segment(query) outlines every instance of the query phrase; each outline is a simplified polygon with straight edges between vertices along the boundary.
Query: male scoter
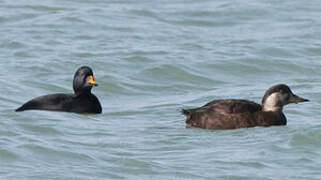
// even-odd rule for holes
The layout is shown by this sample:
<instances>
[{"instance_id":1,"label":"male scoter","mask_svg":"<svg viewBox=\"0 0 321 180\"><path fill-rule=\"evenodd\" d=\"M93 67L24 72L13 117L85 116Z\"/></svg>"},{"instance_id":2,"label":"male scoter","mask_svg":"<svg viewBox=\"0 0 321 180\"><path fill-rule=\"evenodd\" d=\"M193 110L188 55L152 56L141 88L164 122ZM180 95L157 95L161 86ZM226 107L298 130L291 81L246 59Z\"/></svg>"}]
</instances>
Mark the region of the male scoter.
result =
<instances>
[{"instance_id":1,"label":"male scoter","mask_svg":"<svg viewBox=\"0 0 321 180\"><path fill-rule=\"evenodd\" d=\"M98 85L94 79L93 73L91 68L87 66L84 66L79 68L76 72L74 76L73 83L74 94L65 94L61 93L55 94L51 94L35 98L27 102L17 109L15 111L34 110L44 110L59 111L81 113L101 113L102 111L101 105L97 97L93 94L91 92L92 87Z\"/></svg>"},{"instance_id":2,"label":"male scoter","mask_svg":"<svg viewBox=\"0 0 321 180\"><path fill-rule=\"evenodd\" d=\"M292 92L288 86L284 84L278 84L268 89L263 97L262 102L262 107L261 105L251 101L240 99L225 99L215 100L199 108L191 109L183 109L182 112L186 117L186 127L196 127L210 129L232 129L249 127L260 126L286 125L287 121L285 116L282 111L284 106L291 103L297 103L309 101L294 94Z\"/></svg>"}]
</instances>

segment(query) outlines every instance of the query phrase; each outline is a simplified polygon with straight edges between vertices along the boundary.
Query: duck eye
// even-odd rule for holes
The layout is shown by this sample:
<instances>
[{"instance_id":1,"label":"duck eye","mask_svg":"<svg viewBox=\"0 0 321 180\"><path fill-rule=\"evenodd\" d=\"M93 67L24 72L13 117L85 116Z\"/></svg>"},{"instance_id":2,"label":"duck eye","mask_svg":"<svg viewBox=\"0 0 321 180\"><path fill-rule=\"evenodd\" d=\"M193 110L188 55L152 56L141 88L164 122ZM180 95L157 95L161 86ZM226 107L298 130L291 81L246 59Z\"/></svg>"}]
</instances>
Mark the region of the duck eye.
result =
<instances>
[{"instance_id":1,"label":"duck eye","mask_svg":"<svg viewBox=\"0 0 321 180\"><path fill-rule=\"evenodd\" d=\"M284 93L284 92L281 88L279 92L282 94Z\"/></svg>"}]
</instances>

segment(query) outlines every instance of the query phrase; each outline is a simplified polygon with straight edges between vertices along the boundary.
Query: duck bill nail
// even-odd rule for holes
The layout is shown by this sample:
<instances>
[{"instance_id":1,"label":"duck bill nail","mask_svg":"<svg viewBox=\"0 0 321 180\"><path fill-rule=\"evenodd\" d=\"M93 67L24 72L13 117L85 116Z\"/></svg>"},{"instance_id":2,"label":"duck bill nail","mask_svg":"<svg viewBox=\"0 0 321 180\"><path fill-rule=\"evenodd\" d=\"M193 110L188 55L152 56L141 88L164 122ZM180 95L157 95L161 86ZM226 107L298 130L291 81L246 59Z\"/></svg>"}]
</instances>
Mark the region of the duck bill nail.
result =
<instances>
[{"instance_id":1,"label":"duck bill nail","mask_svg":"<svg viewBox=\"0 0 321 180\"><path fill-rule=\"evenodd\" d=\"M290 100L291 102L295 103L306 102L310 100L303 98L296 95L293 95Z\"/></svg>"},{"instance_id":2,"label":"duck bill nail","mask_svg":"<svg viewBox=\"0 0 321 180\"><path fill-rule=\"evenodd\" d=\"M98 85L95 81L93 76L91 76L93 75L89 76L89 83L93 85L94 86L98 86Z\"/></svg>"}]
</instances>

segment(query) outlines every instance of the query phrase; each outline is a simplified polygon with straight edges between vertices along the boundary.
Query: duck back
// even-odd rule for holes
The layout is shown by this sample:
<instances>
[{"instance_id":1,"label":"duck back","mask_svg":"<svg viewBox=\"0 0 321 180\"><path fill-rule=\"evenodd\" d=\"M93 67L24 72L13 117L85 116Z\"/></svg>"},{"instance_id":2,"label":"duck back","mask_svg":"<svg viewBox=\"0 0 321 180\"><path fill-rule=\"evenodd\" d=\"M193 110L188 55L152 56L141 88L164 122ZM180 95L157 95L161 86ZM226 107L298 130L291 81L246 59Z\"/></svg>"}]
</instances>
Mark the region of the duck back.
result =
<instances>
[{"instance_id":1,"label":"duck back","mask_svg":"<svg viewBox=\"0 0 321 180\"><path fill-rule=\"evenodd\" d=\"M15 110L17 111L32 110L40 110L61 111L69 112L84 113L101 113L102 109L100 104L96 96L92 94L82 94L78 96L77 96L73 94L65 94L59 93L57 94L52 94L38 97L31 100L27 102L17 109Z\"/></svg>"}]
</instances>

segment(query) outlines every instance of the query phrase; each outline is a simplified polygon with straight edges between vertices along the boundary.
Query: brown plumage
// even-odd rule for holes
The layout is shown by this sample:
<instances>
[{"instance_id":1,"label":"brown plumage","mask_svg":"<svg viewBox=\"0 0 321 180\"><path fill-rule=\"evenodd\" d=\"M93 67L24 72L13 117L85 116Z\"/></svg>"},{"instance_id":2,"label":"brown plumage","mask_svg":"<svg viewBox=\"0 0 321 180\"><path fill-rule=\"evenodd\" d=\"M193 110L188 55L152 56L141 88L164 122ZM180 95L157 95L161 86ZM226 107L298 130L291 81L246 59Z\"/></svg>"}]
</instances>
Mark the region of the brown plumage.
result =
<instances>
[{"instance_id":1,"label":"brown plumage","mask_svg":"<svg viewBox=\"0 0 321 180\"><path fill-rule=\"evenodd\" d=\"M231 129L249 127L261 126L282 125L286 125L287 121L285 116L282 111L284 105L291 103L296 103L308 101L307 99L301 98L294 94L292 92L288 86L283 84L279 84L274 86L267 90L262 100L262 107L261 105L251 101L239 99L226 99L214 100L199 108L191 109L183 109L182 112L186 117L186 127L196 127L210 129Z\"/></svg>"}]
</instances>

